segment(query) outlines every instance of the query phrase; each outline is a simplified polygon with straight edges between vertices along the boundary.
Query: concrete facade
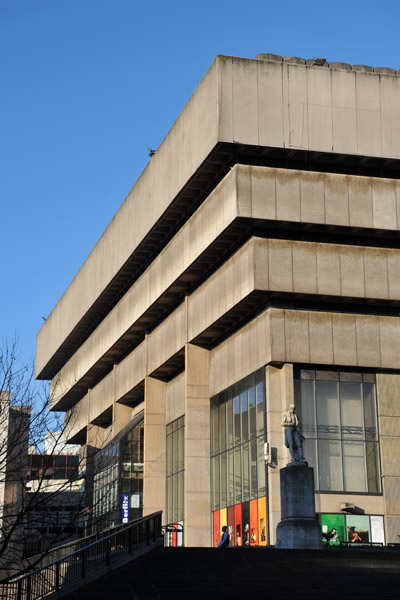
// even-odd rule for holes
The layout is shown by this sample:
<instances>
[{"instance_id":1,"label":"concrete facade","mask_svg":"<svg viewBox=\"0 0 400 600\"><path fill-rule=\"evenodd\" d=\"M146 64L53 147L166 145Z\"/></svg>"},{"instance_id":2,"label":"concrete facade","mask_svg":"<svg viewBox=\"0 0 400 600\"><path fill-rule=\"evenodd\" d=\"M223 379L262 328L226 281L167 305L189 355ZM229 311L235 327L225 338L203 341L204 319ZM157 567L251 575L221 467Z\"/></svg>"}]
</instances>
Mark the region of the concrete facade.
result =
<instances>
[{"instance_id":1,"label":"concrete facade","mask_svg":"<svg viewBox=\"0 0 400 600\"><path fill-rule=\"evenodd\" d=\"M399 348L400 266L400 73L394 70L330 63L315 67L311 61L263 54L252 60L218 55L130 193L38 334L36 370L38 378L51 380L51 409L67 411L68 441L95 449L106 446L143 411L144 429L143 514L162 509L167 523L168 505L176 501L184 526L184 544L207 546L215 542L215 511L222 527L226 506L214 507L210 414L216 398L261 369L263 376L265 426L262 439L275 449L278 468L266 467L266 488L268 543L274 543L276 526L280 519L279 469L289 461L281 425L282 413L295 398L294 379L298 369L335 373L365 373L375 378L379 463L379 491L361 493L339 490L316 490L315 499L317 513L343 514L343 504L353 504L366 515L383 517L385 543L397 543L400 532L400 465L395 451L400 438L400 352ZM169 449L167 435L174 436L174 422L184 416L184 458L182 499L177 501L169 487L182 470Z\"/></svg>"}]
</instances>

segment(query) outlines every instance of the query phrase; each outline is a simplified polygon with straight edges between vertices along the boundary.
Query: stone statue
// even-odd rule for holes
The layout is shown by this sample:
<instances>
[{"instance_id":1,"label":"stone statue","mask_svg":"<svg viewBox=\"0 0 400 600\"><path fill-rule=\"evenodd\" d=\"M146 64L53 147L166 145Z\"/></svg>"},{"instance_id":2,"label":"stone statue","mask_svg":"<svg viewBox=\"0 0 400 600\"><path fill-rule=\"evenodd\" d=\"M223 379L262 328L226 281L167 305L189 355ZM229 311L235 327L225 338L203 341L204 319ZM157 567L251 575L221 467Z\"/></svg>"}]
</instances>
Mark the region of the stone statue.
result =
<instances>
[{"instance_id":1,"label":"stone statue","mask_svg":"<svg viewBox=\"0 0 400 600\"><path fill-rule=\"evenodd\" d=\"M295 405L291 404L288 411L284 415L281 423L285 430L285 446L289 449L291 457L291 464L307 464L303 454L303 445L304 437L300 435L299 429L298 427L299 423L297 415L295 413Z\"/></svg>"}]
</instances>

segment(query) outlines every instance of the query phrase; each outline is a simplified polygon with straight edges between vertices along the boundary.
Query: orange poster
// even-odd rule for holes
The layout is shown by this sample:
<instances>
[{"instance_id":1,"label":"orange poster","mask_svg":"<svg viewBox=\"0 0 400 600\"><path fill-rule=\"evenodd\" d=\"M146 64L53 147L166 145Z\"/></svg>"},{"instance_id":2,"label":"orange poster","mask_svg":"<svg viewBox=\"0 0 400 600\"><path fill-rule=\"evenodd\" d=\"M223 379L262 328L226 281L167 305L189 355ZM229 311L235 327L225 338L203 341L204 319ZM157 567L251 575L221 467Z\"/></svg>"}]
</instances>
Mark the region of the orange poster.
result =
<instances>
[{"instance_id":1,"label":"orange poster","mask_svg":"<svg viewBox=\"0 0 400 600\"><path fill-rule=\"evenodd\" d=\"M259 544L260 546L267 545L268 542L267 537L267 522L266 501L266 497L258 498L258 524Z\"/></svg>"}]
</instances>

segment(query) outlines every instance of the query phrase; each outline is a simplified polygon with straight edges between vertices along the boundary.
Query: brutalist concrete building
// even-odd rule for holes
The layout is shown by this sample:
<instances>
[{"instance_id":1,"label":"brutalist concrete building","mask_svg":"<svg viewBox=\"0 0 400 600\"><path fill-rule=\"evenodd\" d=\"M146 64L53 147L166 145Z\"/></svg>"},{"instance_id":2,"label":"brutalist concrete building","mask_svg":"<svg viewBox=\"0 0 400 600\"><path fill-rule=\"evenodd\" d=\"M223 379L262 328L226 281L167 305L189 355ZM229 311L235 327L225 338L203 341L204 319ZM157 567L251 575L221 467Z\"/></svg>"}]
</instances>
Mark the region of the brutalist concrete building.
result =
<instances>
[{"instance_id":1,"label":"brutalist concrete building","mask_svg":"<svg viewBox=\"0 0 400 600\"><path fill-rule=\"evenodd\" d=\"M215 546L223 524L228 526L232 545L273 545L280 516L279 469L289 461L281 425L282 413L294 402L301 423L306 459L314 467L316 509L326 538L335 526L341 542L388 543L400 541L400 250L400 70L260 54L256 59L217 56L153 157L38 334L37 349L37 378L52 380L52 409L67 412L69 442L83 444L93 476L93 514L107 526L163 509L163 523L182 523L184 532L172 538L172 544Z\"/></svg>"}]
</instances>

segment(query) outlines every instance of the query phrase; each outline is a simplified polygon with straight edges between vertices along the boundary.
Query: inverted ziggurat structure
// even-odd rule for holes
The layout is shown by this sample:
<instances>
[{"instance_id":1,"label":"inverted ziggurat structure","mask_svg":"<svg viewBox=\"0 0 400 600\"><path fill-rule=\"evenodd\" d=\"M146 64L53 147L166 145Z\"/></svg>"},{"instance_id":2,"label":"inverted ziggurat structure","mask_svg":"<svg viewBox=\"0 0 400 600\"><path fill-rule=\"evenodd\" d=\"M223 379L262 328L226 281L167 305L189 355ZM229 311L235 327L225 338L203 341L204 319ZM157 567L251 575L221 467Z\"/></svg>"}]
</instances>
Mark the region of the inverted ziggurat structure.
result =
<instances>
[{"instance_id":1,"label":"inverted ziggurat structure","mask_svg":"<svg viewBox=\"0 0 400 600\"><path fill-rule=\"evenodd\" d=\"M37 341L37 378L51 380L51 409L66 412L68 442L82 444L90 495L87 530L99 529L163 509L163 522L183 525L168 540L172 545L215 546L226 524L232 545L273 545L280 516L279 470L290 460L280 420L290 404L296 404L307 462L314 468L316 509L325 538L335 528L341 542L398 543L400 530L400 250L400 70L262 54L253 59L217 56L109 225L41 329Z\"/></svg>"}]
</instances>

